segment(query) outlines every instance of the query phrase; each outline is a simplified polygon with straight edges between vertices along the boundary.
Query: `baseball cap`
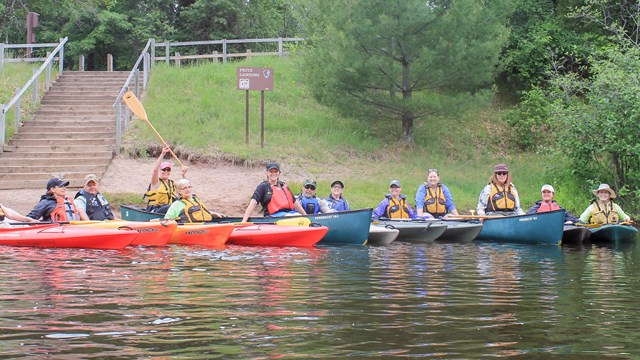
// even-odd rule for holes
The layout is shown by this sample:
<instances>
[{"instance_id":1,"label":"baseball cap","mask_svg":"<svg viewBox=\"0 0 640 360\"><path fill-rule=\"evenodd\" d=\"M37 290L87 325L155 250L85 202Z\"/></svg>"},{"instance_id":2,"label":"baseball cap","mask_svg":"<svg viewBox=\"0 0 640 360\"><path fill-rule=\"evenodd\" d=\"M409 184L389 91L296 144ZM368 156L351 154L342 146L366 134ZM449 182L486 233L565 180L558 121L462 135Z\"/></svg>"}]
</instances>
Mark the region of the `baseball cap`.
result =
<instances>
[{"instance_id":1,"label":"baseball cap","mask_svg":"<svg viewBox=\"0 0 640 360\"><path fill-rule=\"evenodd\" d=\"M507 165L503 163L501 163L494 166L494 172L507 172L509 171Z\"/></svg>"},{"instance_id":2,"label":"baseball cap","mask_svg":"<svg viewBox=\"0 0 640 360\"><path fill-rule=\"evenodd\" d=\"M398 180L392 180L389 185L389 187L390 187L394 186L401 187L401 182Z\"/></svg>"},{"instance_id":3,"label":"baseball cap","mask_svg":"<svg viewBox=\"0 0 640 360\"><path fill-rule=\"evenodd\" d=\"M549 185L550 184L546 184L542 186L541 191L542 192L546 190L548 190L553 193L555 193L553 186Z\"/></svg>"},{"instance_id":4,"label":"baseball cap","mask_svg":"<svg viewBox=\"0 0 640 360\"><path fill-rule=\"evenodd\" d=\"M343 189L344 187L344 186L343 182L339 180L336 180L332 182L330 187L332 187L336 185L337 184L339 184Z\"/></svg>"},{"instance_id":5,"label":"baseball cap","mask_svg":"<svg viewBox=\"0 0 640 360\"><path fill-rule=\"evenodd\" d=\"M47 186L46 187L47 191L54 187L60 187L65 186L65 187L69 185L69 181L65 181L58 178L52 178L47 182Z\"/></svg>"},{"instance_id":6,"label":"baseball cap","mask_svg":"<svg viewBox=\"0 0 640 360\"><path fill-rule=\"evenodd\" d=\"M278 163L274 162L268 162L266 166L266 170L269 171L272 169L276 169L276 170L280 171L280 167Z\"/></svg>"},{"instance_id":7,"label":"baseball cap","mask_svg":"<svg viewBox=\"0 0 640 360\"><path fill-rule=\"evenodd\" d=\"M316 181L312 179L308 179L304 182L303 186L312 185L313 187L317 187L316 185Z\"/></svg>"},{"instance_id":8,"label":"baseball cap","mask_svg":"<svg viewBox=\"0 0 640 360\"><path fill-rule=\"evenodd\" d=\"M94 181L97 184L99 181L97 176L93 174L88 174L84 179L84 184L87 185L90 181Z\"/></svg>"},{"instance_id":9,"label":"baseball cap","mask_svg":"<svg viewBox=\"0 0 640 360\"><path fill-rule=\"evenodd\" d=\"M166 169L167 168L171 169L172 168L172 164L169 162L162 162L160 166L160 170Z\"/></svg>"}]
</instances>

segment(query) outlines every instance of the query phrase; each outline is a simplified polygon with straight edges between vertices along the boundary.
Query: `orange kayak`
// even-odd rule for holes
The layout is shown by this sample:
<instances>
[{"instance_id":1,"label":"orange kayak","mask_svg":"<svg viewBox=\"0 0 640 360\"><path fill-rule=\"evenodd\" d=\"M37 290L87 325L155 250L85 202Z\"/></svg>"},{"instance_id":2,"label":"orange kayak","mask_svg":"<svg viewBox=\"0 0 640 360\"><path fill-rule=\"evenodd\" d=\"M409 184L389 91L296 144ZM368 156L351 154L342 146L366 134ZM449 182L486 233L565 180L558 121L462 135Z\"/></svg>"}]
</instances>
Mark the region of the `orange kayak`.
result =
<instances>
[{"instance_id":1,"label":"orange kayak","mask_svg":"<svg viewBox=\"0 0 640 360\"><path fill-rule=\"evenodd\" d=\"M138 232L138 235L130 245L155 246L166 246L174 232L178 224L174 221L155 221L151 222L115 220L113 221L75 221L71 224L78 225L82 225L90 227L105 228L118 228L122 227L132 229Z\"/></svg>"},{"instance_id":2,"label":"orange kayak","mask_svg":"<svg viewBox=\"0 0 640 360\"><path fill-rule=\"evenodd\" d=\"M169 241L170 244L191 245L200 245L216 247L224 245L227 241L234 228L234 224L214 224L195 223L191 224L178 224Z\"/></svg>"},{"instance_id":3,"label":"orange kayak","mask_svg":"<svg viewBox=\"0 0 640 360\"><path fill-rule=\"evenodd\" d=\"M30 225L23 227L0 228L0 245L57 248L76 248L99 249L122 249L131 244L138 235L136 231L129 229L99 228L94 228L83 226L51 224L45 224L43 225Z\"/></svg>"},{"instance_id":4,"label":"orange kayak","mask_svg":"<svg viewBox=\"0 0 640 360\"><path fill-rule=\"evenodd\" d=\"M309 247L313 246L317 243L325 236L328 231L326 226L313 227L305 226L281 226L273 224L236 224L236 227L229 238L228 244L256 246L282 246Z\"/></svg>"}]
</instances>

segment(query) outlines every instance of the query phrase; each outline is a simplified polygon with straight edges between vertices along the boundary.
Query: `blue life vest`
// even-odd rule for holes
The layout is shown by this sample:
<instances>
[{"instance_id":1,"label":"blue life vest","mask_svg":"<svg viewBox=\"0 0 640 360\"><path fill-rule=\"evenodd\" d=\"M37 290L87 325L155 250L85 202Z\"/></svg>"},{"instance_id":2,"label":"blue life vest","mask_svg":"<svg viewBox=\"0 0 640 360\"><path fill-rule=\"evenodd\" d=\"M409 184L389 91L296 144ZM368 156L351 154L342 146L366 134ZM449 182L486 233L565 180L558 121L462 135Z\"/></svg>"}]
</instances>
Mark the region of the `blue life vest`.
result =
<instances>
[{"instance_id":1,"label":"blue life vest","mask_svg":"<svg viewBox=\"0 0 640 360\"><path fill-rule=\"evenodd\" d=\"M319 205L317 197L313 196L315 197L309 198L304 196L300 196L300 202L303 208L307 214L317 214L319 211Z\"/></svg>"},{"instance_id":2,"label":"blue life vest","mask_svg":"<svg viewBox=\"0 0 640 360\"><path fill-rule=\"evenodd\" d=\"M333 196L329 196L325 198L330 208L335 210L338 211L346 211L350 210L350 207L346 199L345 200L342 196L337 200L332 197Z\"/></svg>"}]
</instances>

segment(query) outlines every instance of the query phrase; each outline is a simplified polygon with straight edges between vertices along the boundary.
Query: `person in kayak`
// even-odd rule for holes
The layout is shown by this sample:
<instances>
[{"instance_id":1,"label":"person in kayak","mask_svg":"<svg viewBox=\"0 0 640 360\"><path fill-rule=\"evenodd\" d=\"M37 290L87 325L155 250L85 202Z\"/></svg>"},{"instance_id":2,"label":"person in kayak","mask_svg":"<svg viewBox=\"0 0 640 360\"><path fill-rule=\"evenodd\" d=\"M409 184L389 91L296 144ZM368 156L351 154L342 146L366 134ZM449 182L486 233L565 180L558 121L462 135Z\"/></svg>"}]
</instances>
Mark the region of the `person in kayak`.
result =
<instances>
[{"instance_id":1,"label":"person in kayak","mask_svg":"<svg viewBox=\"0 0 640 360\"><path fill-rule=\"evenodd\" d=\"M204 222L211 221L214 217L217 218L227 217L224 214L208 210L205 204L194 194L191 192L193 187L188 179L181 179L176 184L176 189L179 196L179 200L174 201L168 209L163 219L176 220L183 223L194 222Z\"/></svg>"},{"instance_id":2,"label":"person in kayak","mask_svg":"<svg viewBox=\"0 0 640 360\"><path fill-rule=\"evenodd\" d=\"M546 184L541 187L541 198L543 199L537 201L534 205L527 210L526 214L532 214L546 212L556 210L565 210L565 224L573 224L579 222L580 220L564 208L560 207L554 199L555 191L552 185Z\"/></svg>"},{"instance_id":3,"label":"person in kayak","mask_svg":"<svg viewBox=\"0 0 640 360\"><path fill-rule=\"evenodd\" d=\"M580 220L586 223L603 225L606 224L616 224L620 222L627 222L631 221L630 216L625 213L618 204L616 204L611 200L617 197L615 192L610 188L608 184L603 183L599 185L598 189L592 190L592 192L596 197L581 215Z\"/></svg>"},{"instance_id":4,"label":"person in kayak","mask_svg":"<svg viewBox=\"0 0 640 360\"><path fill-rule=\"evenodd\" d=\"M300 193L297 197L296 202L298 201L307 214L316 214L320 213L337 212L334 210L330 207L325 199L319 198L316 195L316 181L312 179L308 179L303 183L303 187Z\"/></svg>"},{"instance_id":5,"label":"person in kayak","mask_svg":"<svg viewBox=\"0 0 640 360\"><path fill-rule=\"evenodd\" d=\"M146 210L149 211L164 214L172 203L178 199L174 181L169 178L172 170L172 164L167 161L163 161L164 157L170 150L169 146L164 146L159 157L158 158L155 163L153 173L147 191L143 197L148 199L148 202ZM188 167L183 167L181 171L182 179L186 178Z\"/></svg>"},{"instance_id":6,"label":"person in kayak","mask_svg":"<svg viewBox=\"0 0 640 360\"><path fill-rule=\"evenodd\" d=\"M437 169L429 169L428 172L427 182L426 182L419 186L415 196L417 216L422 217L427 212L437 219L445 216L448 214L459 215L449 190L445 185L440 182L439 173Z\"/></svg>"},{"instance_id":7,"label":"person in kayak","mask_svg":"<svg viewBox=\"0 0 640 360\"><path fill-rule=\"evenodd\" d=\"M396 219L413 219L417 217L416 213L406 199L405 195L401 194L402 188L400 180L392 180L389 185L389 193L385 195L385 197L373 211L372 216L373 219L385 218ZM428 217L431 218L433 217L427 213Z\"/></svg>"},{"instance_id":8,"label":"person in kayak","mask_svg":"<svg viewBox=\"0 0 640 360\"><path fill-rule=\"evenodd\" d=\"M512 177L506 164L501 163L494 166L494 174L490 177L489 182L480 193L476 210L478 215L502 215L506 216L517 215L523 215L525 214L521 207L518 193L512 182Z\"/></svg>"},{"instance_id":9,"label":"person in kayak","mask_svg":"<svg viewBox=\"0 0 640 360\"><path fill-rule=\"evenodd\" d=\"M97 220L101 221L106 220L114 220L115 218L108 201L99 191L99 181L96 175L90 174L85 177L84 182L83 189L76 193L74 200L74 204L79 213L87 217L91 220Z\"/></svg>"},{"instance_id":10,"label":"person in kayak","mask_svg":"<svg viewBox=\"0 0 640 360\"><path fill-rule=\"evenodd\" d=\"M331 183L331 194L325 198L325 200L330 208L336 211L347 211L351 209L348 202L343 196L344 183L340 180L336 180Z\"/></svg>"},{"instance_id":11,"label":"person in kayak","mask_svg":"<svg viewBox=\"0 0 640 360\"><path fill-rule=\"evenodd\" d=\"M70 182L55 178L48 180L46 187L47 193L41 196L40 202L27 214L27 217L37 220L56 222L65 222L77 220L90 220L85 214L80 214L77 210L72 200L66 196L66 188Z\"/></svg>"},{"instance_id":12,"label":"person in kayak","mask_svg":"<svg viewBox=\"0 0 640 360\"><path fill-rule=\"evenodd\" d=\"M274 162L269 162L266 166L267 176L267 180L263 181L257 186L247 207L243 217L243 222L246 222L255 209L258 203L262 205L264 216L280 216L306 214L300 203L296 201L294 195L285 183L279 179L281 172L279 164Z\"/></svg>"},{"instance_id":13,"label":"person in kayak","mask_svg":"<svg viewBox=\"0 0 640 360\"><path fill-rule=\"evenodd\" d=\"M0 227L4 227L9 226L10 220L22 222L36 222L36 220L22 215L18 212L0 203Z\"/></svg>"}]
</instances>

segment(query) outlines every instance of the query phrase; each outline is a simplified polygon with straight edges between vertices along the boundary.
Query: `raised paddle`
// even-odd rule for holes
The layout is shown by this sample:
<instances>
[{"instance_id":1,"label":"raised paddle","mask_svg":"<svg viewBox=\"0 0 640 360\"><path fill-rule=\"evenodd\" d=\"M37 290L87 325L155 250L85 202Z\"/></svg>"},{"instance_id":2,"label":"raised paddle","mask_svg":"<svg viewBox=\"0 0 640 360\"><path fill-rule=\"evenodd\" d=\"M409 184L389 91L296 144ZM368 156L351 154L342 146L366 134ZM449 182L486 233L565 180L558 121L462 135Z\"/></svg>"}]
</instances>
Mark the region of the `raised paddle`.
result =
<instances>
[{"instance_id":1,"label":"raised paddle","mask_svg":"<svg viewBox=\"0 0 640 360\"><path fill-rule=\"evenodd\" d=\"M146 121L149 126L155 133L161 141L169 150L169 151L182 168L185 167L171 149L148 119L146 112L142 104L132 91L128 91L123 95L122 99L125 103L137 117Z\"/></svg>"}]
</instances>

